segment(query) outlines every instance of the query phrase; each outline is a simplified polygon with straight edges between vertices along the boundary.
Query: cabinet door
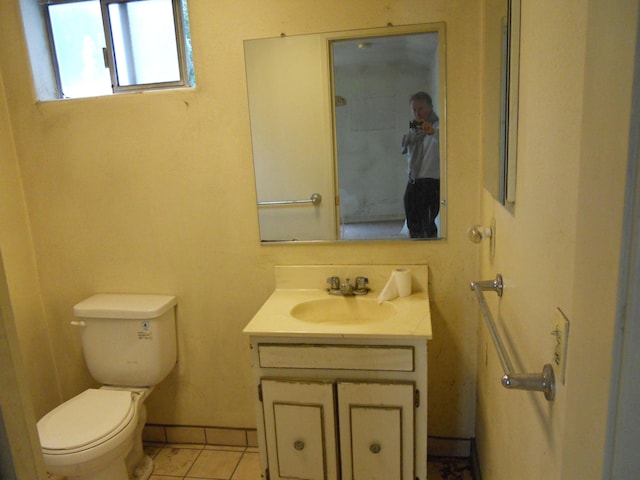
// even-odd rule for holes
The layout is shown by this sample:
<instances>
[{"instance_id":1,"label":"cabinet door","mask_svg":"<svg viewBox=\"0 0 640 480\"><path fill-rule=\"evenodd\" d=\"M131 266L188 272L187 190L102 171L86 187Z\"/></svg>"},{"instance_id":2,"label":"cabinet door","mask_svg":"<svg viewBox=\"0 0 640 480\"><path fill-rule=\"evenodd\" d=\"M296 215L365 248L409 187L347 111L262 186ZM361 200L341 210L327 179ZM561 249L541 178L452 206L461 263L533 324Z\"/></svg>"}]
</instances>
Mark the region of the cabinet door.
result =
<instances>
[{"instance_id":1,"label":"cabinet door","mask_svg":"<svg viewBox=\"0 0 640 480\"><path fill-rule=\"evenodd\" d=\"M336 436L336 423L334 411L334 387L332 383L276 380L262 380L263 403L265 430L270 478L274 480L286 479L307 480L338 480Z\"/></svg>"},{"instance_id":2,"label":"cabinet door","mask_svg":"<svg viewBox=\"0 0 640 480\"><path fill-rule=\"evenodd\" d=\"M414 480L414 384L388 384L339 382L338 387L338 406L340 430L340 454L342 470L342 480Z\"/></svg>"}]
</instances>

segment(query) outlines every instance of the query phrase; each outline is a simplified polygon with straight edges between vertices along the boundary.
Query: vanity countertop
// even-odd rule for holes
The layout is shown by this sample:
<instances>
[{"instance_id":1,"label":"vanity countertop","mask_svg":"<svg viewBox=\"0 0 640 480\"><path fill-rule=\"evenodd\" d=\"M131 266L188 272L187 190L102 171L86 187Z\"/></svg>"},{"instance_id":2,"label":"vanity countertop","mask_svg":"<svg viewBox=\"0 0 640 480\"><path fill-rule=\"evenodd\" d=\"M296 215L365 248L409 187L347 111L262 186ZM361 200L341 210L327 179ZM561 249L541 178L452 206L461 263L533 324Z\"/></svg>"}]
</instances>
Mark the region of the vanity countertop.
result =
<instances>
[{"instance_id":1,"label":"vanity countertop","mask_svg":"<svg viewBox=\"0 0 640 480\"><path fill-rule=\"evenodd\" d=\"M416 292L406 297L398 297L378 305L375 296L366 299L362 297L331 297L324 289L276 289L245 328L243 333L250 335L313 337L334 337L343 338L352 337L405 338L418 338L431 339L432 335L428 292ZM378 307L394 313L390 317L361 322L348 319L343 320L337 317L329 318L325 321L307 321L296 318L291 312L297 305L325 299L332 302L373 302L372 308Z\"/></svg>"},{"instance_id":2,"label":"vanity countertop","mask_svg":"<svg viewBox=\"0 0 640 480\"><path fill-rule=\"evenodd\" d=\"M412 265L324 265L302 266L277 266L275 270L276 288L242 332L248 335L303 337L316 337L349 338L432 339L432 331L428 287L428 266L423 264ZM345 297L330 294L322 287L330 276L338 276L342 279L354 279L358 276L365 276L369 279L370 292L366 295ZM410 270L412 279L412 294L404 297L397 297L378 304L377 299L394 269Z\"/></svg>"}]
</instances>

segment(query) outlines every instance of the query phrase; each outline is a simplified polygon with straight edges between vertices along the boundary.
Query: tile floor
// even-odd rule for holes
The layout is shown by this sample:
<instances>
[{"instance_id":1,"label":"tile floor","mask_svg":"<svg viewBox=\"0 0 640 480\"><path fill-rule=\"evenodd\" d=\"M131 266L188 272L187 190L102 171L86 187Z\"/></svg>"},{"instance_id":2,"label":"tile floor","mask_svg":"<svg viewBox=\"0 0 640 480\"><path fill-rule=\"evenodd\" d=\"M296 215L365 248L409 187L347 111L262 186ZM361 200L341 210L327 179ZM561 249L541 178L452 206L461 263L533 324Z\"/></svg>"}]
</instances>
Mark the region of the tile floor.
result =
<instances>
[{"instance_id":1,"label":"tile floor","mask_svg":"<svg viewBox=\"0 0 640 480\"><path fill-rule=\"evenodd\" d=\"M146 444L145 449L154 461L154 470L150 480L173 480L204 479L227 480L260 480L260 472L259 457L257 448L249 447L202 446L190 444ZM472 468L469 460L462 458L438 458L429 458L428 467L428 480L473 480Z\"/></svg>"},{"instance_id":2,"label":"tile floor","mask_svg":"<svg viewBox=\"0 0 640 480\"><path fill-rule=\"evenodd\" d=\"M152 457L154 462L154 470L149 480L187 480L191 479L208 480L260 480L260 470L258 450L254 447L241 447L186 444L145 444L145 452ZM457 457L453 458L435 457L428 460L427 475L429 480L474 480L471 463L468 459ZM65 480L56 476L50 476L50 480Z\"/></svg>"},{"instance_id":3,"label":"tile floor","mask_svg":"<svg viewBox=\"0 0 640 480\"><path fill-rule=\"evenodd\" d=\"M203 479L228 480L260 480L260 469L258 449L254 447L240 447L185 444L168 444L164 445L146 444L145 450L154 460L154 469L150 480Z\"/></svg>"}]
</instances>

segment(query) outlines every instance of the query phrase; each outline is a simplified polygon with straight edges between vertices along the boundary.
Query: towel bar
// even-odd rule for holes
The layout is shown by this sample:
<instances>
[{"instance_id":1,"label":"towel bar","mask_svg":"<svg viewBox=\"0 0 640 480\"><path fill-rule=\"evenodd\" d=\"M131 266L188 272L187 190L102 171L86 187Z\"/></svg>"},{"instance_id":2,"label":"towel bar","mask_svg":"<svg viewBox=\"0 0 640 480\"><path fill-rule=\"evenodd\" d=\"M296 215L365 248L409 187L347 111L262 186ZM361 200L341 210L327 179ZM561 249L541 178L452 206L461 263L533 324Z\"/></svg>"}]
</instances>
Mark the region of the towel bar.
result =
<instances>
[{"instance_id":1,"label":"towel bar","mask_svg":"<svg viewBox=\"0 0 640 480\"><path fill-rule=\"evenodd\" d=\"M322 197L319 193L315 193L311 195L310 199L300 200L295 200L273 201L268 201L258 202L258 206L275 206L282 205L305 204L312 204L317 207L322 201Z\"/></svg>"},{"instance_id":2,"label":"towel bar","mask_svg":"<svg viewBox=\"0 0 640 480\"><path fill-rule=\"evenodd\" d=\"M484 291L493 290L501 297L503 293L503 282L501 274L497 274L496 279L494 280L471 282L470 287L475 292L490 333L497 351L504 373L501 382L504 387L510 389L517 389L533 391L539 391L544 393L546 400L553 401L555 397L555 378L553 369L551 364L545 364L542 373L513 373L514 369L495 324L490 311L483 294Z\"/></svg>"}]
</instances>

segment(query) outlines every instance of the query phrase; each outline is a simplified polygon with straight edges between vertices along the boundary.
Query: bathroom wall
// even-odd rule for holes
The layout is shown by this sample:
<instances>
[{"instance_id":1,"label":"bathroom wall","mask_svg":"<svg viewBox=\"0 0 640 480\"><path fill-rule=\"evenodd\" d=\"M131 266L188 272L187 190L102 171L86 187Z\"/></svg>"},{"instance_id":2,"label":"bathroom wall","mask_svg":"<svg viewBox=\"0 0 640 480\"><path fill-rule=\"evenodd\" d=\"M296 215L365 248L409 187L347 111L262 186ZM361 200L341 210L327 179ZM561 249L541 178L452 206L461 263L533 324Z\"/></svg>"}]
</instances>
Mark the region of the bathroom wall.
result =
<instances>
[{"instance_id":1,"label":"bathroom wall","mask_svg":"<svg viewBox=\"0 0 640 480\"><path fill-rule=\"evenodd\" d=\"M6 273L16 327L21 343L22 353L26 359L25 370L32 389L34 409L38 412L45 411L50 405L59 402L62 398L58 383L56 370L44 312L33 244L22 185L22 181L16 154L4 87L2 63L0 66L0 251L4 259Z\"/></svg>"},{"instance_id":2,"label":"bathroom wall","mask_svg":"<svg viewBox=\"0 0 640 480\"><path fill-rule=\"evenodd\" d=\"M482 216L486 225L495 217L497 234L495 258L491 258L488 244L481 247L482 278L493 278L497 272L504 276L505 290L502 300L492 293L486 294L497 322L511 351L515 366L521 371L540 372L544 363L553 362L555 339L550 333L556 326L558 307L567 315L570 325L565 384L556 365L557 394L555 402L547 403L542 394L507 390L499 384L502 374L492 341L484 325L480 327L478 385L477 440L483 479L600 479L602 470L615 315L621 231L631 103L631 86L639 1L554 2L546 1L522 3L522 30L516 205L505 209L484 191L482 198Z\"/></svg>"},{"instance_id":3,"label":"bathroom wall","mask_svg":"<svg viewBox=\"0 0 640 480\"><path fill-rule=\"evenodd\" d=\"M254 427L254 391L249 370L248 341L240 332L273 289L273 265L293 264L425 262L429 264L434 338L429 347L429 435L466 438L474 436L475 402L477 307L469 294L468 281L478 276L478 248L466 239L466 228L480 217L480 2L436 0L325 0L319 3L276 0L224 1L188 0L197 84L195 91L169 91L91 99L38 103L34 99L17 0L2 2L0 18L0 66L5 76L5 93L16 151L10 156L15 176L22 175L23 190L16 186L14 196L26 199L11 210L26 232L31 229L37 269L33 261L7 269L40 281L44 308L44 323L30 323L23 312L20 317L25 358L37 358L31 378L51 378L51 364L59 374L61 397L67 399L93 383L84 367L77 330L70 326L73 304L96 292L158 292L178 295L179 365L148 401L150 423L243 427ZM447 62L448 206L448 238L444 241L404 243L382 242L318 245L259 245L242 41L246 39L309 33L441 21L446 22ZM54 406L60 397L42 392L50 386L32 381L33 395L46 399L36 408L38 416ZM48 327L54 358L29 339ZM7 262L17 263L20 252L9 252Z\"/></svg>"}]
</instances>

